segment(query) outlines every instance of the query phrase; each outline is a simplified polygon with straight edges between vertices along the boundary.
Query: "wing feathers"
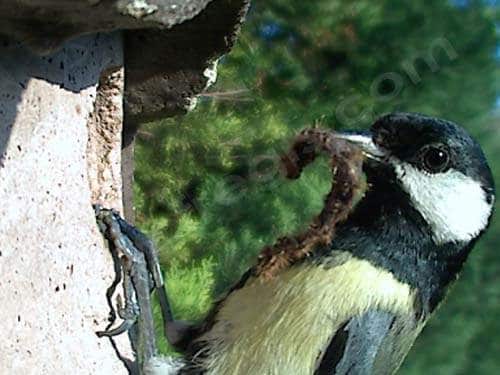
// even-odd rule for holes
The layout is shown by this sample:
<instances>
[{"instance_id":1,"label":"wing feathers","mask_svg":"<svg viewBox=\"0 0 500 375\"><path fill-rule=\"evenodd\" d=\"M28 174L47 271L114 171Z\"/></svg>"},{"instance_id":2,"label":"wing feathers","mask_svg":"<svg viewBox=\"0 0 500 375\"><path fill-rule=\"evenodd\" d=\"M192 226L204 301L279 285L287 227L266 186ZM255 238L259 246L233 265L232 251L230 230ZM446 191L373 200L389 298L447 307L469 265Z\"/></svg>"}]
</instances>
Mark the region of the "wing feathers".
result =
<instances>
[{"instance_id":1,"label":"wing feathers","mask_svg":"<svg viewBox=\"0 0 500 375\"><path fill-rule=\"evenodd\" d=\"M420 331L420 325L409 315L404 316L382 311L371 310L361 315L350 319L337 330L318 362L315 375L358 375L391 374L397 370Z\"/></svg>"}]
</instances>

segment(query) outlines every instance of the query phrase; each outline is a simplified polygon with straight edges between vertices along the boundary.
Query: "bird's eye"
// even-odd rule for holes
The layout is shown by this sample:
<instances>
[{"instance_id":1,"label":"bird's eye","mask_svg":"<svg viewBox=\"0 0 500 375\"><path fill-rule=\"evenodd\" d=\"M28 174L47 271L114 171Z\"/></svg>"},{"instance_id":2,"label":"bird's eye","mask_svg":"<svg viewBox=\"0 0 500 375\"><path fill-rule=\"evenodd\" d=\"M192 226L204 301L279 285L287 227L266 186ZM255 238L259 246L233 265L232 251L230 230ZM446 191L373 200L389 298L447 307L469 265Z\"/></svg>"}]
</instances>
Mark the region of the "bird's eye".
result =
<instances>
[{"instance_id":1,"label":"bird's eye","mask_svg":"<svg viewBox=\"0 0 500 375\"><path fill-rule=\"evenodd\" d=\"M420 159L422 167L429 173L439 173L444 172L449 169L450 159L449 151L445 147L441 146L428 146L422 150Z\"/></svg>"}]
</instances>

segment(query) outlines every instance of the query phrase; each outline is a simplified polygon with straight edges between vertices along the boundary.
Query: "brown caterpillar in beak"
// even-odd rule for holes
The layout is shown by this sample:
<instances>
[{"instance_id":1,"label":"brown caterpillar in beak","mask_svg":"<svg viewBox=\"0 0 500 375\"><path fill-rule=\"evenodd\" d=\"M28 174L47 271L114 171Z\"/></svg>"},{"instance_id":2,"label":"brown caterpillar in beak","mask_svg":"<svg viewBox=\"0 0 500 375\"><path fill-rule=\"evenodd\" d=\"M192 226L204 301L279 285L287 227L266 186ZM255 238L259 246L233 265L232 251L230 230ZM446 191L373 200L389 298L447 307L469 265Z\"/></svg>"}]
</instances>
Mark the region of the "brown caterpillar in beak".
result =
<instances>
[{"instance_id":1,"label":"brown caterpillar in beak","mask_svg":"<svg viewBox=\"0 0 500 375\"><path fill-rule=\"evenodd\" d=\"M316 247L329 244L334 239L337 224L347 219L355 204L356 200L363 188L362 164L364 159L362 151L357 147L335 136L335 132L313 128L303 130L295 139L289 151L280 158L286 177L290 179L295 179L299 178L304 168L315 160L320 153L325 153L330 159L330 165L332 173L332 186L324 201L323 209L313 220L306 231L295 235L282 237L278 239L274 245L265 247L261 250L255 270L256 275L265 280L271 279L281 271L310 255Z\"/></svg>"}]
</instances>

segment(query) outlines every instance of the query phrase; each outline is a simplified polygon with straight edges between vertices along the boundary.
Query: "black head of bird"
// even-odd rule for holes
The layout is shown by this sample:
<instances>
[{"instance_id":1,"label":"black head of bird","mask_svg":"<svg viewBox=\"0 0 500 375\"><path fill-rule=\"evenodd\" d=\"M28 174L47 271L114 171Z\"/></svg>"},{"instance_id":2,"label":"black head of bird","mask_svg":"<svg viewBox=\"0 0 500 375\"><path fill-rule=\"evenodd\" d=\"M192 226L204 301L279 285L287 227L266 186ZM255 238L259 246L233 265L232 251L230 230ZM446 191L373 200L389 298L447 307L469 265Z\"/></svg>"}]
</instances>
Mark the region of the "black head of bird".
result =
<instances>
[{"instance_id":1,"label":"black head of bird","mask_svg":"<svg viewBox=\"0 0 500 375\"><path fill-rule=\"evenodd\" d=\"M367 158L364 167L369 188L347 220L339 227L331 245L317 250L312 256L286 270L267 283L247 274L218 304L203 324L192 333L184 348L188 362L185 372L202 370L209 374L386 374L396 371L430 315L442 300L450 283L455 280L473 245L488 226L493 209L494 185L490 170L480 147L465 130L450 122L416 114L399 113L385 116L376 121L368 133L344 133L338 136L363 148Z\"/></svg>"},{"instance_id":2,"label":"black head of bird","mask_svg":"<svg viewBox=\"0 0 500 375\"><path fill-rule=\"evenodd\" d=\"M376 121L368 134L346 134L341 137L359 145L369 158L364 168L371 188L350 222L343 228L348 232L351 228L370 227L378 231L378 243L381 239L394 244L406 261L423 258L449 262L453 265L449 276L456 276L456 268L462 264L475 242L488 226L493 211L494 195L494 184L491 172L481 148L464 129L451 122L415 114L400 113L385 116Z\"/></svg>"},{"instance_id":3,"label":"black head of bird","mask_svg":"<svg viewBox=\"0 0 500 375\"><path fill-rule=\"evenodd\" d=\"M431 232L437 246L448 243L467 243L476 238L486 228L491 216L494 197L494 184L490 170L480 146L465 130L451 122L414 114L392 114L381 118L373 125L369 135L345 135L345 138L361 146L372 161L368 166L367 171L374 184L379 183L382 178L386 181L383 185L392 184L405 195L404 199L422 216Z\"/></svg>"}]
</instances>

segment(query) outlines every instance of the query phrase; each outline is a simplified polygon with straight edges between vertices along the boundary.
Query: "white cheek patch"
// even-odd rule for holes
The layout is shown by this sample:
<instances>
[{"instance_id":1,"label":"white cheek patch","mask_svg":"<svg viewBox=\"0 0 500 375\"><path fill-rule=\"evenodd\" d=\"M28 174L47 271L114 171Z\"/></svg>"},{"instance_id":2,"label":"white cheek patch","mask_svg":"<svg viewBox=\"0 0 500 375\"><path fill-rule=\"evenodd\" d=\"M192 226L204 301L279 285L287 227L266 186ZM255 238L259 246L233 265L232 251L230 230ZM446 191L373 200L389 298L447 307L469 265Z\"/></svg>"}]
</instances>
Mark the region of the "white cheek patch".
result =
<instances>
[{"instance_id":1,"label":"white cheek patch","mask_svg":"<svg viewBox=\"0 0 500 375\"><path fill-rule=\"evenodd\" d=\"M430 174L419 170L411 165L394 159L393 163L397 175L403 187L410 196L413 205L420 213L432 229L435 242L439 244L450 242L469 241L479 234L487 226L492 210L492 204L488 204L486 200L486 194L479 183L455 170L450 170L444 173Z\"/></svg>"}]
</instances>

